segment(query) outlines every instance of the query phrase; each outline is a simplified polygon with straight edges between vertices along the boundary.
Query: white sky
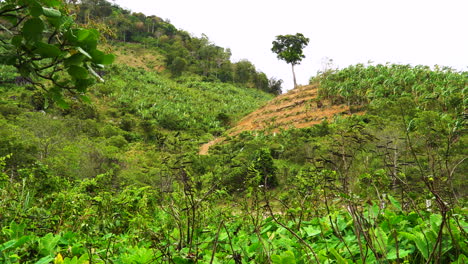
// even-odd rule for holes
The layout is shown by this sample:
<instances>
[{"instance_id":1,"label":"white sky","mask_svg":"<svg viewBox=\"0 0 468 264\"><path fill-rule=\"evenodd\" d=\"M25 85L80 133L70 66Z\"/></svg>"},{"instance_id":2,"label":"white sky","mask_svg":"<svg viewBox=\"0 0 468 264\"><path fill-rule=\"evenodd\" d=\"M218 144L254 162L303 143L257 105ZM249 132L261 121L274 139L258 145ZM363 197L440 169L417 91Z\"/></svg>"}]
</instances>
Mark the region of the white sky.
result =
<instances>
[{"instance_id":1,"label":"white sky","mask_svg":"<svg viewBox=\"0 0 468 264\"><path fill-rule=\"evenodd\" d=\"M322 63L326 57L334 60L334 65L342 68L351 64L366 63L370 60L379 63L391 62L395 63L451 66L459 70L468 71L468 0L287 0L237 0L233 1L217 0L114 0L117 4L133 11L168 19L177 27L199 37L204 32L215 45L232 49L232 60L248 59L261 71L265 72L269 77L284 79L283 90L292 89L292 75L290 65L278 59L270 50L276 35L302 33L311 40L304 52L306 57L301 64L296 66L296 75L299 84L307 84L310 77L323 68Z\"/></svg>"}]
</instances>

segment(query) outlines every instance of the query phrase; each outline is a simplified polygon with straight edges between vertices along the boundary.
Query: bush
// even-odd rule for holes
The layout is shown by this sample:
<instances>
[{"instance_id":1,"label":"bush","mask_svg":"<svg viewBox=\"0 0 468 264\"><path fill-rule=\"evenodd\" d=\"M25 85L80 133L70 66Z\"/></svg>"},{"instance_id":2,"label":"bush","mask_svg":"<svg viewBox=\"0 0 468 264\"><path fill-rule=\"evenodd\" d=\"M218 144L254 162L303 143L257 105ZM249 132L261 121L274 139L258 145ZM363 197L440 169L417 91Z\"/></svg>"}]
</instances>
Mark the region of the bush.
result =
<instances>
[{"instance_id":1,"label":"bush","mask_svg":"<svg viewBox=\"0 0 468 264\"><path fill-rule=\"evenodd\" d=\"M7 118L13 117L18 115L23 111L15 105L3 103L0 103L0 114Z\"/></svg>"},{"instance_id":2,"label":"bush","mask_svg":"<svg viewBox=\"0 0 468 264\"><path fill-rule=\"evenodd\" d=\"M124 148L128 143L124 136L120 135L116 135L118 136L113 136L108 139L107 142L109 145L114 146L121 149L122 148Z\"/></svg>"}]
</instances>

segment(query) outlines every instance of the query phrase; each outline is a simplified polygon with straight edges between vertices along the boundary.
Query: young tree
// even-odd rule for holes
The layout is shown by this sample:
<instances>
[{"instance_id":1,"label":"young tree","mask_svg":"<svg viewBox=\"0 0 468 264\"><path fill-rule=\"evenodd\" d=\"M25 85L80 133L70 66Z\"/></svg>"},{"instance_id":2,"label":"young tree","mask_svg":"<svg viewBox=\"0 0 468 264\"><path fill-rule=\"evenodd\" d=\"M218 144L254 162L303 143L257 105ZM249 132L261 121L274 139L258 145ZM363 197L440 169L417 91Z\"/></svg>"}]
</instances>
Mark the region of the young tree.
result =
<instances>
[{"instance_id":1,"label":"young tree","mask_svg":"<svg viewBox=\"0 0 468 264\"><path fill-rule=\"evenodd\" d=\"M279 79L279 80L273 77L269 79L268 84L269 87L268 92L276 95L280 95L282 92L282 86L283 80Z\"/></svg>"},{"instance_id":2,"label":"young tree","mask_svg":"<svg viewBox=\"0 0 468 264\"><path fill-rule=\"evenodd\" d=\"M272 42L273 46L271 50L277 54L278 59L283 60L292 65L293 78L294 82L294 87L298 86L297 85L294 68L295 65L300 64L301 60L306 57L303 53L303 48L305 48L309 42L309 38L306 38L302 33L296 33L296 35L280 35L276 36L276 40Z\"/></svg>"}]
</instances>

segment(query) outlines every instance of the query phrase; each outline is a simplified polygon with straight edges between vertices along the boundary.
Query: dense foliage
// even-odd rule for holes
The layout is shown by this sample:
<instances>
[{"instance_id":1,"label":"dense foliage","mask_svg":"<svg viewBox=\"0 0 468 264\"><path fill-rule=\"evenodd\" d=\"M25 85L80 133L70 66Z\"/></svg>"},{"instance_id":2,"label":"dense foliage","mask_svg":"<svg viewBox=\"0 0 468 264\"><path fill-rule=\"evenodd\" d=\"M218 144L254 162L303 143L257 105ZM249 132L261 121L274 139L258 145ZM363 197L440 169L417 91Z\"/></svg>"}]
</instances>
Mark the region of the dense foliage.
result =
<instances>
[{"instance_id":1,"label":"dense foliage","mask_svg":"<svg viewBox=\"0 0 468 264\"><path fill-rule=\"evenodd\" d=\"M464 121L460 116L460 105L439 106L446 98L441 94L431 108L418 96L369 98L365 115L326 121L311 128L288 130L278 134L244 133L213 147L209 156L197 156L199 144L222 132L247 111L270 97L251 89L241 89L220 83L208 83L193 79L173 81L157 73L115 65L106 74L107 83L96 85L92 90L93 106L77 101L69 109L45 108L36 93L7 82L2 84L0 162L1 171L0 208L2 232L0 236L0 259L6 263L219 263L464 263L468 253L466 207L466 135L463 131ZM466 81L465 74L446 70L442 84L454 79ZM333 79L342 71L317 76L315 80ZM404 67L388 66L393 76ZM326 93L325 83L320 92Z\"/></svg>"},{"instance_id":2,"label":"dense foliage","mask_svg":"<svg viewBox=\"0 0 468 264\"><path fill-rule=\"evenodd\" d=\"M382 100L392 100L404 97L411 97L424 108L444 112L448 111L452 113L459 114L465 110L468 103L465 93L468 86L468 72L457 72L450 68L436 66L434 70L427 66L420 66L412 67L409 65L374 65L364 66L363 63L340 70L330 70L312 79L313 82L319 81L322 88L321 95L338 103L345 102L352 105L359 105L378 102Z\"/></svg>"}]
</instances>

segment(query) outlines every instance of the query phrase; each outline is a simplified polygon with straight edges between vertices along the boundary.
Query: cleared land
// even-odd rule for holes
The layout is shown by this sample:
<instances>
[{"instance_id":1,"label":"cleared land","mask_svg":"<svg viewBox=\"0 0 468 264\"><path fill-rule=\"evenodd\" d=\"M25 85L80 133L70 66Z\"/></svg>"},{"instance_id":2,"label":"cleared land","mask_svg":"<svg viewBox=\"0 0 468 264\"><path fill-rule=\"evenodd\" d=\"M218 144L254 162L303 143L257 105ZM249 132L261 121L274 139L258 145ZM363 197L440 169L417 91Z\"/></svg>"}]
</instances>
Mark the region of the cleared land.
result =
<instances>
[{"instance_id":1,"label":"cleared land","mask_svg":"<svg viewBox=\"0 0 468 264\"><path fill-rule=\"evenodd\" d=\"M272 133L292 128L303 128L312 126L320 123L325 120L330 120L337 115L350 115L350 108L346 105L334 105L328 100L318 99L318 85L307 85L305 86L300 86L292 90L273 99L262 107L242 118L235 126L228 131L229 135L234 136L245 131L266 131ZM210 147L223 141L223 138L217 138L207 143L202 145L199 152L200 155L207 155ZM362 112L357 112L356 114L362 114Z\"/></svg>"}]
</instances>

